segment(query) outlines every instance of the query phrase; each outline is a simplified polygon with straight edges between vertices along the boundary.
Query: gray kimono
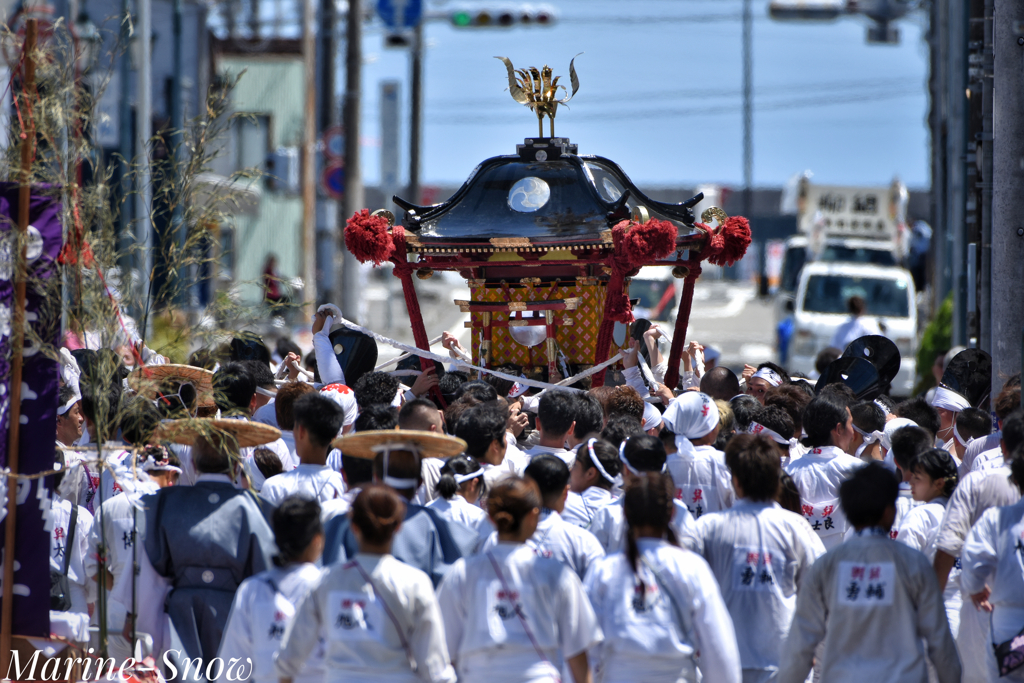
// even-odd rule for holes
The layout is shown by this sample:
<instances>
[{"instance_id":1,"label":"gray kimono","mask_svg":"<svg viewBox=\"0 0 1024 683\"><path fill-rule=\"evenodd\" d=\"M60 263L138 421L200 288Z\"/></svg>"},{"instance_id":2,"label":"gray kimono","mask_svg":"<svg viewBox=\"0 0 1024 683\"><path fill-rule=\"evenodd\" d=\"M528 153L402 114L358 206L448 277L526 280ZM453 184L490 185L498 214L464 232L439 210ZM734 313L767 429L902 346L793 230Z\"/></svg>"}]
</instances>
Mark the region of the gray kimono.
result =
<instances>
[{"instance_id":1,"label":"gray kimono","mask_svg":"<svg viewBox=\"0 0 1024 683\"><path fill-rule=\"evenodd\" d=\"M216 657L236 589L243 580L270 567L270 557L275 550L274 537L259 499L252 493L234 488L226 476L204 475L192 487L170 487L142 499L146 509L145 550L155 571L170 580L173 585L165 606L171 622L171 649L182 649L178 657L203 657L204 664Z\"/></svg>"}]
</instances>

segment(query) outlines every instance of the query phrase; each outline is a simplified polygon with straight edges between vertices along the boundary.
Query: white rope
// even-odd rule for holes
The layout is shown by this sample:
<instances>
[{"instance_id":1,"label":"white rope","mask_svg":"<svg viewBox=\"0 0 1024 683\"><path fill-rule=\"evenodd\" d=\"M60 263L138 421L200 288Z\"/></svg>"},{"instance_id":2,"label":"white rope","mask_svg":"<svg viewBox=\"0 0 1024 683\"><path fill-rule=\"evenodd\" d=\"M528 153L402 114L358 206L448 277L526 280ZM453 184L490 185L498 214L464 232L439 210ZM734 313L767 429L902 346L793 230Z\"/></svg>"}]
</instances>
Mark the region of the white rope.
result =
<instances>
[{"instance_id":1,"label":"white rope","mask_svg":"<svg viewBox=\"0 0 1024 683\"><path fill-rule=\"evenodd\" d=\"M620 360L624 356L620 353L606 361L570 378L564 379L556 384L545 383L529 379L466 363L469 368L478 372L489 374L514 382L545 390L567 388L573 391L583 391L570 385L598 372ZM444 363L452 360L450 356L442 356L431 351L408 345L378 334L367 328L358 325L341 317L338 323L351 330L366 334L379 343L390 346L416 356L422 357Z\"/></svg>"}]
</instances>

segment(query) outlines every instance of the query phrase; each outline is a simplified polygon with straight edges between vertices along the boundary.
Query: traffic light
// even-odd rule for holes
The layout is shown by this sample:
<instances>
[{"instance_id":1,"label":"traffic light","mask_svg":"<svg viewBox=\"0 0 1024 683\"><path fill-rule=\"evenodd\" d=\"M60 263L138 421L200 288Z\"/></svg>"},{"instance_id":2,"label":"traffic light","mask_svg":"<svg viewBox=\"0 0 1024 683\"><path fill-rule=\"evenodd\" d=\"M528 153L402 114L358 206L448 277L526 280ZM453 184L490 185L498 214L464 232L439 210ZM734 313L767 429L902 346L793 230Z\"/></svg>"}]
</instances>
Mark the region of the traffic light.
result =
<instances>
[{"instance_id":1,"label":"traffic light","mask_svg":"<svg viewBox=\"0 0 1024 683\"><path fill-rule=\"evenodd\" d=\"M524 4L515 6L460 8L451 13L451 24L457 28L508 28L518 25L529 26L533 25L542 26L552 25L556 20L556 14L553 7L546 5L537 5Z\"/></svg>"}]
</instances>

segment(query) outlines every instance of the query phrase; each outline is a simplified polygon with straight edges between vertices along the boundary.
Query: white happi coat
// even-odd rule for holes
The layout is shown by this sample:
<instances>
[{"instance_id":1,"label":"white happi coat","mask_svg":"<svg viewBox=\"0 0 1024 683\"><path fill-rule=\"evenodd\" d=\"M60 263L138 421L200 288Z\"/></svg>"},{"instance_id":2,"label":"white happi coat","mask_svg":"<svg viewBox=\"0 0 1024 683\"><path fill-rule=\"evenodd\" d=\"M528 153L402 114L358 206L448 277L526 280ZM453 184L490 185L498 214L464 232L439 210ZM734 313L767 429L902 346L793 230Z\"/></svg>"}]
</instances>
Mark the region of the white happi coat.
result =
<instances>
[{"instance_id":1,"label":"white happi coat","mask_svg":"<svg viewBox=\"0 0 1024 683\"><path fill-rule=\"evenodd\" d=\"M833 445L811 448L804 456L790 463L785 470L792 478L801 494L801 511L826 548L830 549L840 544L848 527L847 520L839 504L839 486L855 471L867 464Z\"/></svg>"},{"instance_id":2,"label":"white happi coat","mask_svg":"<svg viewBox=\"0 0 1024 683\"><path fill-rule=\"evenodd\" d=\"M721 452L709 445L694 447L685 437L677 437L677 452L668 456L666 463L666 467L676 487L676 498L681 500L695 519L699 519L702 514L726 509L732 505L735 497L732 487L731 474L725 464Z\"/></svg>"},{"instance_id":3,"label":"white happi coat","mask_svg":"<svg viewBox=\"0 0 1024 683\"><path fill-rule=\"evenodd\" d=\"M295 618L288 626L277 660L276 676L292 678L300 673L320 640L325 642L325 682L373 681L377 683L454 683L455 675L449 661L444 625L430 578L420 570L402 563L392 556L358 553L351 561L329 567L317 585L299 605ZM371 578L372 584L364 579L355 562ZM410 657L415 660L417 671L413 671ZM403 636L410 649L403 647Z\"/></svg>"},{"instance_id":4,"label":"white happi coat","mask_svg":"<svg viewBox=\"0 0 1024 683\"><path fill-rule=\"evenodd\" d=\"M582 581L591 565L605 555L605 551L593 534L586 530L566 522L556 510L544 509L541 514L536 531L526 544L534 549L538 555L556 559L572 569ZM481 548L481 552L487 552L499 544L496 530L487 539Z\"/></svg>"},{"instance_id":5,"label":"white happi coat","mask_svg":"<svg viewBox=\"0 0 1024 683\"><path fill-rule=\"evenodd\" d=\"M71 607L66 611L84 614L88 613L87 604L95 600L96 584L87 578L85 560L89 551L89 537L93 524L93 516L82 506L77 506L78 514L74 539L68 539L73 504L55 496L51 499L49 523L53 525L50 534L50 570L63 572L65 553L71 552L68 572L69 596L71 600Z\"/></svg>"},{"instance_id":6,"label":"white happi coat","mask_svg":"<svg viewBox=\"0 0 1024 683\"><path fill-rule=\"evenodd\" d=\"M1001 446L996 447L982 452L975 458L971 468L971 472L983 471L997 469L1003 466L1005 462L1005 458Z\"/></svg>"},{"instance_id":7,"label":"white happi coat","mask_svg":"<svg viewBox=\"0 0 1024 683\"><path fill-rule=\"evenodd\" d=\"M559 677L563 661L592 648L602 640L601 629L580 581L572 570L554 559L537 555L533 548L522 544L500 542L488 552L457 560L438 589L438 598L444 619L448 648L461 681L485 681L489 683L549 683ZM517 604L533 636L528 635L517 612ZM498 566L504 578L504 586L493 565ZM533 645L534 638L540 652Z\"/></svg>"},{"instance_id":8,"label":"white happi coat","mask_svg":"<svg viewBox=\"0 0 1024 683\"><path fill-rule=\"evenodd\" d=\"M933 562L936 554L936 543L939 530L948 501L947 497L939 497L928 502L918 505L910 509L901 521L896 540L925 554L928 559ZM955 639L958 633L962 600L960 586L961 564L959 557L951 572L943 593L943 599L952 635Z\"/></svg>"},{"instance_id":9,"label":"white happi coat","mask_svg":"<svg viewBox=\"0 0 1024 683\"><path fill-rule=\"evenodd\" d=\"M696 524L695 551L707 561L717 581L733 621L743 670L778 671L781 659L781 650L790 629L796 607L798 589L815 561L826 552L824 547L802 516L783 509L775 502L757 502L741 498L731 509L702 517Z\"/></svg>"},{"instance_id":10,"label":"white happi coat","mask_svg":"<svg viewBox=\"0 0 1024 683\"><path fill-rule=\"evenodd\" d=\"M280 506L284 499L291 495L300 495L314 499L321 503L342 497L346 490L342 475L328 467L312 464L301 464L296 468L271 477L265 481L259 493L260 497L276 506Z\"/></svg>"},{"instance_id":11,"label":"white happi coat","mask_svg":"<svg viewBox=\"0 0 1024 683\"><path fill-rule=\"evenodd\" d=\"M991 591L989 601L993 608L991 615L991 641L997 645L1018 636L1024 628L1024 500L1012 505L986 510L970 532L962 552L962 586L967 595L978 594L987 584ZM992 681L1024 681L1024 667L1019 669L1000 679L995 669L990 669L988 678Z\"/></svg>"},{"instance_id":12,"label":"white happi coat","mask_svg":"<svg viewBox=\"0 0 1024 683\"><path fill-rule=\"evenodd\" d=\"M623 551L626 547L626 536L627 524L624 516L623 499L618 499L599 509L594 515L589 530L597 539L607 554ZM680 544L684 546L688 545L687 539L695 534L695 520L687 508L680 500L676 499L674 503L674 513L669 526L675 534Z\"/></svg>"},{"instance_id":13,"label":"white happi coat","mask_svg":"<svg viewBox=\"0 0 1024 683\"><path fill-rule=\"evenodd\" d=\"M549 447L536 445L524 452L527 459L527 464L535 457L542 455L553 455L563 460L570 469L573 467L576 457L575 451L562 448Z\"/></svg>"},{"instance_id":14,"label":"white happi coat","mask_svg":"<svg viewBox=\"0 0 1024 683\"><path fill-rule=\"evenodd\" d=\"M595 680L604 683L671 683L696 681L697 655L703 680L724 683L737 683L741 680L740 659L732 622L712 572L701 558L659 539L643 538L638 540L639 561L635 572L624 552L601 559L587 575L586 588L605 638L596 653Z\"/></svg>"},{"instance_id":15,"label":"white happi coat","mask_svg":"<svg viewBox=\"0 0 1024 683\"><path fill-rule=\"evenodd\" d=\"M1001 437L1001 431L996 431L988 435L970 440L965 448L962 460L958 468L958 472L960 476L961 480L970 472L974 461L979 455L994 448L999 448Z\"/></svg>"},{"instance_id":16,"label":"white happi coat","mask_svg":"<svg viewBox=\"0 0 1024 683\"><path fill-rule=\"evenodd\" d=\"M615 497L611 491L600 487L590 486L581 493L570 492L567 497L565 505L561 515L565 521L585 529L590 527L593 517L599 509L615 501Z\"/></svg>"},{"instance_id":17,"label":"white happi coat","mask_svg":"<svg viewBox=\"0 0 1024 683\"><path fill-rule=\"evenodd\" d=\"M934 570L923 553L891 540L887 532L880 529L867 529L820 557L811 568L798 593L796 614L784 648L778 683L803 683L811 669L816 648L824 640L820 664L822 681L834 683L926 683L928 676L926 660L930 659L940 683L960 683L961 667L947 621Z\"/></svg>"},{"instance_id":18,"label":"white happi coat","mask_svg":"<svg viewBox=\"0 0 1024 683\"><path fill-rule=\"evenodd\" d=\"M481 537L481 541L494 531L488 515L482 508L469 502L456 492L450 500L439 497L435 499L426 506L436 512L449 522L456 522L476 531Z\"/></svg>"},{"instance_id":19,"label":"white happi coat","mask_svg":"<svg viewBox=\"0 0 1024 683\"><path fill-rule=\"evenodd\" d=\"M322 571L311 563L300 563L284 567L276 567L247 578L240 585L235 595L218 653L226 667L231 658L237 658L244 669L252 672L247 680L256 683L278 683L274 662L288 626L294 618L299 604L319 582ZM296 678L297 683L322 683L324 674L324 644L318 641Z\"/></svg>"}]
</instances>

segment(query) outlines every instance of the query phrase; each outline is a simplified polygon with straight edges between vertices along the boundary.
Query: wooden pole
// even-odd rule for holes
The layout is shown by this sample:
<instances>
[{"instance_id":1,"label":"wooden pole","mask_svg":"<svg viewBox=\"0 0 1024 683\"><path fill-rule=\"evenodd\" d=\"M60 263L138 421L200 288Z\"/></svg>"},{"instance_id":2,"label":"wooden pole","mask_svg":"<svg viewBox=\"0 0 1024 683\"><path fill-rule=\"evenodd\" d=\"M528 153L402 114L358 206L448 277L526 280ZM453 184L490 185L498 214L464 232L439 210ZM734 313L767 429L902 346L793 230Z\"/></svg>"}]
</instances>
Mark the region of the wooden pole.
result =
<instances>
[{"instance_id":1,"label":"wooden pole","mask_svg":"<svg viewBox=\"0 0 1024 683\"><path fill-rule=\"evenodd\" d=\"M317 180L315 176L316 160L316 50L315 39L316 33L314 0L303 0L303 20L302 47L305 101L301 161L301 188L303 205L301 239L301 272L304 283L305 316L311 317L317 306L316 277L316 196L315 191ZM334 93L321 93L322 97L330 98Z\"/></svg>"},{"instance_id":2,"label":"wooden pole","mask_svg":"<svg viewBox=\"0 0 1024 683\"><path fill-rule=\"evenodd\" d=\"M24 50L25 67L22 97L26 126L21 144L21 169L18 208L17 243L19 251L15 266L15 278L11 365L8 458L7 465L12 475L18 473L18 457L20 434L20 410L25 323L26 269L26 238L29 220L31 185L31 167L35 141L35 131L32 112L35 95L35 66L34 57L37 35L37 19L28 19ZM0 617L0 671L5 677L10 666L12 646L14 564L17 502L17 479L7 478L7 507L3 569L2 613Z\"/></svg>"}]
</instances>

